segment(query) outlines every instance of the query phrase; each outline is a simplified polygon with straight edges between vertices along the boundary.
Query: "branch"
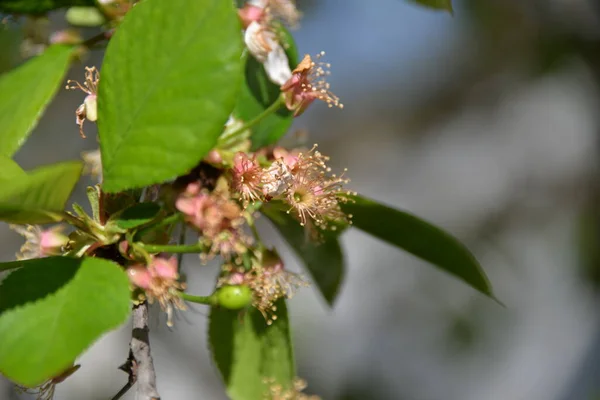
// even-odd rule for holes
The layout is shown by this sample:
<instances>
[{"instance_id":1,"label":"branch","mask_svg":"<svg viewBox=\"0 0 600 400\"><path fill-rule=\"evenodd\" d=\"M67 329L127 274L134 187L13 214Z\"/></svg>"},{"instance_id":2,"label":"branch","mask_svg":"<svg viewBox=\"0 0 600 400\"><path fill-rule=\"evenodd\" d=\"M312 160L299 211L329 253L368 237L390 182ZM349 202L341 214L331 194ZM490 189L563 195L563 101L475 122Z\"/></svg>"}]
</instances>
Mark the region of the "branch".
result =
<instances>
[{"instance_id":1,"label":"branch","mask_svg":"<svg viewBox=\"0 0 600 400\"><path fill-rule=\"evenodd\" d=\"M133 307L133 323L132 338L130 344L131 353L135 363L135 378L137 381L137 391L136 400L160 400L160 396L157 391L156 386L156 376L153 363L149 341L148 312L148 305L146 301Z\"/></svg>"}]
</instances>

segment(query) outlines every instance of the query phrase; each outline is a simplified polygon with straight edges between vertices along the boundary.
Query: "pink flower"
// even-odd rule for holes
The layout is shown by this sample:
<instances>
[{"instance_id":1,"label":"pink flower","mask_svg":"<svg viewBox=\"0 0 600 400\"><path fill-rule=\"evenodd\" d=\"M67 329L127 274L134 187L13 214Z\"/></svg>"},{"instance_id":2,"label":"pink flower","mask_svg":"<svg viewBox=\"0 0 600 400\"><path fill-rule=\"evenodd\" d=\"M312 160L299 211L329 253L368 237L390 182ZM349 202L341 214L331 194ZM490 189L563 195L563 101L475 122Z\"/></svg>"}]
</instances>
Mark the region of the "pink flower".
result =
<instances>
[{"instance_id":1,"label":"pink flower","mask_svg":"<svg viewBox=\"0 0 600 400\"><path fill-rule=\"evenodd\" d=\"M250 159L246 153L239 152L234 155L234 162L232 170L232 186L234 190L238 192L246 205L250 202L259 201L262 199L262 184L263 170L256 161L255 158Z\"/></svg>"},{"instance_id":2,"label":"pink flower","mask_svg":"<svg viewBox=\"0 0 600 400\"><path fill-rule=\"evenodd\" d=\"M330 65L325 63L313 61L310 55L306 55L303 59L293 71L290 79L280 87L284 94L287 109L294 111L294 116L300 116L312 102L317 99L326 102L330 108L335 106L341 109L344 106L340 102L338 97L330 91L330 86L324 78L330 74L329 70ZM320 58L326 53L322 52L316 58Z\"/></svg>"},{"instance_id":3,"label":"pink flower","mask_svg":"<svg viewBox=\"0 0 600 400\"><path fill-rule=\"evenodd\" d=\"M140 264L133 265L127 268L127 274L132 284L143 290L149 302L158 301L161 307L167 314L167 326L173 326L172 318L174 307L183 310L187 309L178 293L185 288L184 284L179 282L178 266L176 257L172 257L168 259L160 257L153 257L149 265L145 266Z\"/></svg>"},{"instance_id":4,"label":"pink flower","mask_svg":"<svg viewBox=\"0 0 600 400\"><path fill-rule=\"evenodd\" d=\"M257 22L261 20L265 16L265 12L264 8L247 3L244 7L243 7L238 10L238 14L242 23L242 27L246 28L253 22Z\"/></svg>"},{"instance_id":5,"label":"pink flower","mask_svg":"<svg viewBox=\"0 0 600 400\"><path fill-rule=\"evenodd\" d=\"M160 257L156 257L152 259L152 263L149 267L150 272L155 276L161 279L171 280L175 280L179 278L178 272L177 257L172 257L167 259Z\"/></svg>"},{"instance_id":6,"label":"pink flower","mask_svg":"<svg viewBox=\"0 0 600 400\"><path fill-rule=\"evenodd\" d=\"M43 231L38 225L29 225L25 226L17 225L10 225L12 229L26 238L25 244L21 247L20 251L16 256L18 260L22 260L45 257L53 255L60 255L64 246L69 242L69 238L62 233L64 226L57 226Z\"/></svg>"}]
</instances>

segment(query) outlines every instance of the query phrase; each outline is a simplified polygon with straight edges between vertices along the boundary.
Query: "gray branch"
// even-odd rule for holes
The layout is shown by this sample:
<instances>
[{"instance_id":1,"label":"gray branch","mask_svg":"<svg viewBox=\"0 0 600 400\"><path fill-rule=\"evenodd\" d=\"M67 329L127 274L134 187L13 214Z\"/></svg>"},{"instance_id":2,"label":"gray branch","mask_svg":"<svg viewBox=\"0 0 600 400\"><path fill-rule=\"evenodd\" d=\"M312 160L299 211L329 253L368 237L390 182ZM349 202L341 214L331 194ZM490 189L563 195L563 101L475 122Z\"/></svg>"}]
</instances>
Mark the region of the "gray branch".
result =
<instances>
[{"instance_id":1,"label":"gray branch","mask_svg":"<svg viewBox=\"0 0 600 400\"><path fill-rule=\"evenodd\" d=\"M134 368L137 384L137 400L160 400L160 396L157 391L156 386L156 377L149 341L148 312L148 305L146 301L133 307L133 324L132 337L130 345L131 353L135 362Z\"/></svg>"}]
</instances>

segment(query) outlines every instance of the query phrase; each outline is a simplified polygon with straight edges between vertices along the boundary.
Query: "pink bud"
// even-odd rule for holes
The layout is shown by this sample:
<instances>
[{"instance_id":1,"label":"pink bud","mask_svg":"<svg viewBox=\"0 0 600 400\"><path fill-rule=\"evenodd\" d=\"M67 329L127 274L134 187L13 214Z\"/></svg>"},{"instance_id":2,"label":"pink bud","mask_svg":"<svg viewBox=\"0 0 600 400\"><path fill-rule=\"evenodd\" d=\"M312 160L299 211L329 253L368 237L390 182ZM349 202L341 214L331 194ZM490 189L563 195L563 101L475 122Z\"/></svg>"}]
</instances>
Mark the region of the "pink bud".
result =
<instances>
[{"instance_id":1,"label":"pink bud","mask_svg":"<svg viewBox=\"0 0 600 400\"><path fill-rule=\"evenodd\" d=\"M174 256L168 259L156 257L154 258L150 267L155 275L163 279L167 279L174 280L178 278L178 272L177 260Z\"/></svg>"},{"instance_id":2,"label":"pink bud","mask_svg":"<svg viewBox=\"0 0 600 400\"><path fill-rule=\"evenodd\" d=\"M192 182L188 184L186 188L185 193L189 195L196 195L200 193L201 188L201 184L198 182Z\"/></svg>"},{"instance_id":3,"label":"pink bud","mask_svg":"<svg viewBox=\"0 0 600 400\"><path fill-rule=\"evenodd\" d=\"M152 284L152 278L150 273L147 268L140 264L131 266L127 270L127 274L131 282L136 286L146 290L150 288Z\"/></svg>"},{"instance_id":4,"label":"pink bud","mask_svg":"<svg viewBox=\"0 0 600 400\"><path fill-rule=\"evenodd\" d=\"M40 237L40 249L43 254L50 254L62 248L62 246L66 245L69 241L68 237L62 234L56 229L50 229L41 232Z\"/></svg>"},{"instance_id":5,"label":"pink bud","mask_svg":"<svg viewBox=\"0 0 600 400\"><path fill-rule=\"evenodd\" d=\"M243 27L245 28L253 22L258 21L263 18L265 12L264 8L259 7L248 4L242 8L238 10L238 14L242 22Z\"/></svg>"},{"instance_id":6,"label":"pink bud","mask_svg":"<svg viewBox=\"0 0 600 400\"><path fill-rule=\"evenodd\" d=\"M223 161L221 154L216 150L211 150L206 157L205 160L210 163L215 164L221 164Z\"/></svg>"},{"instance_id":7,"label":"pink bud","mask_svg":"<svg viewBox=\"0 0 600 400\"><path fill-rule=\"evenodd\" d=\"M179 197L176 201L175 204L176 208L181 212L187 215L191 216L195 215L197 208L197 202L196 198Z\"/></svg>"}]
</instances>

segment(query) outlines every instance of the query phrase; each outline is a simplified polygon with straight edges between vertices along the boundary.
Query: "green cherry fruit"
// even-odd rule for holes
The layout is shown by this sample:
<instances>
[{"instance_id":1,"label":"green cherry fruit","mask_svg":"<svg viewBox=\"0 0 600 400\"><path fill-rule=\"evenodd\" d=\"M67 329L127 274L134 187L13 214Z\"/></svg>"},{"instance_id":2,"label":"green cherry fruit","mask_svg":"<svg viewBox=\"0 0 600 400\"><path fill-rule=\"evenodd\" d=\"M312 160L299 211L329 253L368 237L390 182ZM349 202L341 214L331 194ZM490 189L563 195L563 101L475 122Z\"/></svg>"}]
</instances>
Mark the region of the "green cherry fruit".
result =
<instances>
[{"instance_id":1,"label":"green cherry fruit","mask_svg":"<svg viewBox=\"0 0 600 400\"><path fill-rule=\"evenodd\" d=\"M244 308L250 304L252 300L252 293L249 287L245 285L227 285L218 289L216 293L216 297L219 305L230 310L238 310Z\"/></svg>"}]
</instances>

